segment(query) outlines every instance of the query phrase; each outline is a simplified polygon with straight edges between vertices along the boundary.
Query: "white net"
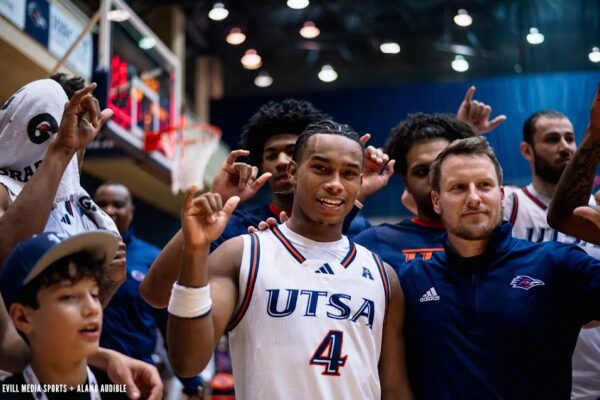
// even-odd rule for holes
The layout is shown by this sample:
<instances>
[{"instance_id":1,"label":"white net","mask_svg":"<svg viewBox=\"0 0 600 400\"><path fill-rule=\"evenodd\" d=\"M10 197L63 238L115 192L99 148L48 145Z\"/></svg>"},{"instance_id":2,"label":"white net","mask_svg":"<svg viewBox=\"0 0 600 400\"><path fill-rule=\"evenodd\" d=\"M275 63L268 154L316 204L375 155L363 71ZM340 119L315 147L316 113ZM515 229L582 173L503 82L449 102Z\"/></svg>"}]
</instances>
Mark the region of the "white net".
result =
<instances>
[{"instance_id":1,"label":"white net","mask_svg":"<svg viewBox=\"0 0 600 400\"><path fill-rule=\"evenodd\" d=\"M218 127L208 124L193 124L177 130L175 135L166 135L171 142L169 145L172 149L172 163L171 167L172 183L172 191L174 195L180 192L184 192L194 185L201 191L204 187L204 174L209 161L211 157L217 149L221 135L221 131Z\"/></svg>"}]
</instances>

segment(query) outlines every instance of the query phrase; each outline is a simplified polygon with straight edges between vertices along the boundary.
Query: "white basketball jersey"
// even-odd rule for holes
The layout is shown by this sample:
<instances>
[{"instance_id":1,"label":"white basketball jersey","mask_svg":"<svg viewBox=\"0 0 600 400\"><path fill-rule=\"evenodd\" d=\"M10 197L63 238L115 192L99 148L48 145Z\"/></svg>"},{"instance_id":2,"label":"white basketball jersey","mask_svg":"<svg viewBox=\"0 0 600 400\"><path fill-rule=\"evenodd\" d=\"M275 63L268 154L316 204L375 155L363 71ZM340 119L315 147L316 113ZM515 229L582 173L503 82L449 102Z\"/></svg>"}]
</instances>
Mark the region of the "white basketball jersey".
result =
<instances>
[{"instance_id":1,"label":"white basketball jersey","mask_svg":"<svg viewBox=\"0 0 600 400\"><path fill-rule=\"evenodd\" d=\"M242 399L379 399L381 394L378 370L383 328L389 296L389 285L383 264L377 256L343 236L341 240L329 243L314 242L293 232L284 224L271 230L243 236L244 248L239 280L239 293L238 310L230 325L230 341L236 397Z\"/></svg>"},{"instance_id":2,"label":"white basketball jersey","mask_svg":"<svg viewBox=\"0 0 600 400\"><path fill-rule=\"evenodd\" d=\"M532 242L539 243L549 241L576 244L583 248L588 254L600 260L600 246L595 245L565 234L558 231L550 227L547 222L547 209L551 199L541 195L534 189L532 183L527 186L522 188L510 187L505 187L504 211L504 219L510 222L513 226L512 231L513 236L519 238L528 240ZM590 198L590 204L596 204L592 195Z\"/></svg>"},{"instance_id":3,"label":"white basketball jersey","mask_svg":"<svg viewBox=\"0 0 600 400\"><path fill-rule=\"evenodd\" d=\"M512 233L515 237L535 242L558 241L556 242L577 244L591 256L600 259L600 247L557 231L549 226L547 222L547 209L551 199L541 195L534 189L534 185L530 184L525 188L505 187L504 219L512 223ZM582 400L597 399L600 395L600 335L600 327L581 330L573 355L572 363L573 369L572 392L572 399ZM595 199L591 195L589 204L596 205Z\"/></svg>"}]
</instances>

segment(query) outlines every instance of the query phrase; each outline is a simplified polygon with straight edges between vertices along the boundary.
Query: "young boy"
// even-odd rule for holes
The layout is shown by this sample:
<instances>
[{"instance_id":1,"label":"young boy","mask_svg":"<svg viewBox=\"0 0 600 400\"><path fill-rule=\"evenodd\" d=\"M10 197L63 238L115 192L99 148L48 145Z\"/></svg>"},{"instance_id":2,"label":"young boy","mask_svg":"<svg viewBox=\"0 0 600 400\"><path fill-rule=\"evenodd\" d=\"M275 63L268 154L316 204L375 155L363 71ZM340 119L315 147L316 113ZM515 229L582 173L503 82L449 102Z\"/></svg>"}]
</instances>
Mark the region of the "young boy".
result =
<instances>
[{"instance_id":1,"label":"young boy","mask_svg":"<svg viewBox=\"0 0 600 400\"><path fill-rule=\"evenodd\" d=\"M117 250L118 236L105 231L91 231L72 236L51 232L40 234L18 244L0 271L0 291L15 327L31 348L31 362L22 373L13 375L5 380L0 386L2 398L29 399L42 399L63 398L100 399L101 391L113 398L118 392L126 390L118 385L100 386L109 382L94 374L87 366L87 358L98 350L102 321L102 308L99 297L107 282L104 269L112 260Z\"/></svg>"}]
</instances>

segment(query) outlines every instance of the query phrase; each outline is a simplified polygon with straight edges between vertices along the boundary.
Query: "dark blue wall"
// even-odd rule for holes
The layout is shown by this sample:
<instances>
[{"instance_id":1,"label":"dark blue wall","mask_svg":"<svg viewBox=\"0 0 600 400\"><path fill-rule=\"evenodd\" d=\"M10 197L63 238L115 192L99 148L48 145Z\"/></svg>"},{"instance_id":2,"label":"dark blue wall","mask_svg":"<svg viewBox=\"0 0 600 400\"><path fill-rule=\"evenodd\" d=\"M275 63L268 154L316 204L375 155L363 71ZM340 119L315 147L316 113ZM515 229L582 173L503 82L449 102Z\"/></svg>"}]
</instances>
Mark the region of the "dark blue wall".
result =
<instances>
[{"instance_id":1,"label":"dark blue wall","mask_svg":"<svg viewBox=\"0 0 600 400\"><path fill-rule=\"evenodd\" d=\"M233 148L237 147L242 128L251 115L255 113L261 105L270 100L281 100L286 97L296 97L311 101L314 105L330 114L339 122L350 124L360 133L370 132L374 136L370 143L379 147L384 144L392 127L405 118L407 114L415 112L433 113L438 112L455 113L469 85L477 86L476 98L489 104L493 107L492 115L507 114L508 120L488 136L497 153L505 172L505 182L525 184L529 181L529 167L519 152L522 125L527 116L540 109L549 108L558 110L570 116L579 141L589 120L589 108L600 78L600 71L536 75L528 75L477 79L462 83L421 83L402 86L373 88L319 93L308 93L274 97L233 98L211 102L211 122L223 128L223 139ZM404 215L407 211L398 203L403 188L400 179L395 177L387 188L369 200L364 212L368 216Z\"/></svg>"}]
</instances>

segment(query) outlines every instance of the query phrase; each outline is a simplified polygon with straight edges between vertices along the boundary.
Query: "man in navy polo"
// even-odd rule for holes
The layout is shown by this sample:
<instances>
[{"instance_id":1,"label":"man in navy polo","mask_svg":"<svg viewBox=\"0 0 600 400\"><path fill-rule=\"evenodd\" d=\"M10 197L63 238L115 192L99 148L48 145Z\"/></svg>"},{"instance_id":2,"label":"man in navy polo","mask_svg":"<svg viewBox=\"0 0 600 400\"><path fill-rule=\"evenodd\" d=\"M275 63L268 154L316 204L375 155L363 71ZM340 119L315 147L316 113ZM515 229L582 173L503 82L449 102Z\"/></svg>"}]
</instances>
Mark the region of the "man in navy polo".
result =
<instances>
[{"instance_id":1,"label":"man in navy polo","mask_svg":"<svg viewBox=\"0 0 600 400\"><path fill-rule=\"evenodd\" d=\"M571 392L571 357L582 325L600 317L600 261L589 256L577 246L550 242L535 244L512 237L510 224L502 222L502 170L491 148L485 139L476 137L455 141L443 150L433 163L430 173L433 206L448 230L443 252L435 253L429 261L415 260L400 271L399 276L405 299L405 331L408 371L416 398L425 399L569 399Z\"/></svg>"}]
</instances>

